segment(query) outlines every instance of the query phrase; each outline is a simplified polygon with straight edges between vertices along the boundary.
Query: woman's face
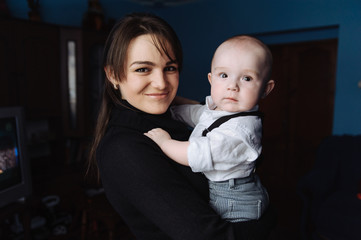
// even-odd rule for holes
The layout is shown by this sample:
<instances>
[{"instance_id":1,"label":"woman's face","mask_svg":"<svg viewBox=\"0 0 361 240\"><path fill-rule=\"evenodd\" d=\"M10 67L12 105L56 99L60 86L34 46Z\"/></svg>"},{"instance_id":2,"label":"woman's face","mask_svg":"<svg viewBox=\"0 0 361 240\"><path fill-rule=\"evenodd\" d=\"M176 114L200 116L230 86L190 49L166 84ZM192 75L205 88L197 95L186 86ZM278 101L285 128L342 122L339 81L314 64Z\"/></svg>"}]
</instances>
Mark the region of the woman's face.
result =
<instances>
[{"instance_id":1,"label":"woman's face","mask_svg":"<svg viewBox=\"0 0 361 240\"><path fill-rule=\"evenodd\" d=\"M125 79L117 83L121 92L122 98L128 101L133 106L142 111L152 114L162 114L166 111L176 95L179 81L179 77L178 64L172 61L163 53L158 50L154 44L150 35L141 35L133 40L129 45L125 67ZM169 51L170 56L174 59L174 53Z\"/></svg>"}]
</instances>

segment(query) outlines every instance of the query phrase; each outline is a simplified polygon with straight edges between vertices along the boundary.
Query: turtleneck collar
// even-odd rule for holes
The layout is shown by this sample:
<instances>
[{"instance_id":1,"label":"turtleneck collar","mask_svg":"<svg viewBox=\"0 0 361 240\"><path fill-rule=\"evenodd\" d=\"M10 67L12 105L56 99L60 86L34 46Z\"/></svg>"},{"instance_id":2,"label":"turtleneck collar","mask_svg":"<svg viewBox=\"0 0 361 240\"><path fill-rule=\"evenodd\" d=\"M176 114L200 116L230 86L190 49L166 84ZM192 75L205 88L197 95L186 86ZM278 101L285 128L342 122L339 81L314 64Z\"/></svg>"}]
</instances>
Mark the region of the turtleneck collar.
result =
<instances>
[{"instance_id":1,"label":"turtleneck collar","mask_svg":"<svg viewBox=\"0 0 361 240\"><path fill-rule=\"evenodd\" d=\"M173 120L170 113L169 108L165 113L161 114L150 114L142 111L129 104L126 100L122 100L122 105L118 105L114 106L112 111L111 116L108 127L119 126L133 129L139 131L143 133L148 131L154 128L160 127L169 132L172 137L176 138L180 138L186 141L189 135L189 130L183 123Z\"/></svg>"}]
</instances>

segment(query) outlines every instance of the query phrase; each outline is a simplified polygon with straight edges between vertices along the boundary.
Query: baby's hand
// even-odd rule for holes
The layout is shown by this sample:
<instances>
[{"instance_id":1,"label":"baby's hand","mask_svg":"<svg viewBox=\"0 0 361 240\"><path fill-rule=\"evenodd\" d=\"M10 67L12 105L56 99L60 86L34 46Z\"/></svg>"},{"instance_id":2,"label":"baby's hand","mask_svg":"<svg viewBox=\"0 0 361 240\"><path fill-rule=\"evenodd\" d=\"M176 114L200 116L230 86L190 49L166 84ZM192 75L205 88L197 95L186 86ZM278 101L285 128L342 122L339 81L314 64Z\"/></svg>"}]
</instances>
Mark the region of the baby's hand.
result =
<instances>
[{"instance_id":1,"label":"baby's hand","mask_svg":"<svg viewBox=\"0 0 361 240\"><path fill-rule=\"evenodd\" d=\"M171 139L171 137L167 132L160 128L155 128L143 134L150 138L161 147L162 143L166 141Z\"/></svg>"}]
</instances>

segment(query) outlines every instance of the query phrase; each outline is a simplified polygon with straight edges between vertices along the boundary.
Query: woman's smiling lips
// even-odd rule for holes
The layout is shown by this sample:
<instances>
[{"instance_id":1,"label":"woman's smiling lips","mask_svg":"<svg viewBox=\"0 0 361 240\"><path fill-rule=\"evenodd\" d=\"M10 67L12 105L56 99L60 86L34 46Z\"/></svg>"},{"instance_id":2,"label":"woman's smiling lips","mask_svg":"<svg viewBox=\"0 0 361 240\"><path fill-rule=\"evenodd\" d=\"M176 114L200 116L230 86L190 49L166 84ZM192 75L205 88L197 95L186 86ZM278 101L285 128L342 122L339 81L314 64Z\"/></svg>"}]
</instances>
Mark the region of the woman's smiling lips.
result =
<instances>
[{"instance_id":1,"label":"woman's smiling lips","mask_svg":"<svg viewBox=\"0 0 361 240\"><path fill-rule=\"evenodd\" d=\"M162 99L167 97L169 93L170 92L164 92L162 93L149 93L145 94L145 95L155 99Z\"/></svg>"}]
</instances>

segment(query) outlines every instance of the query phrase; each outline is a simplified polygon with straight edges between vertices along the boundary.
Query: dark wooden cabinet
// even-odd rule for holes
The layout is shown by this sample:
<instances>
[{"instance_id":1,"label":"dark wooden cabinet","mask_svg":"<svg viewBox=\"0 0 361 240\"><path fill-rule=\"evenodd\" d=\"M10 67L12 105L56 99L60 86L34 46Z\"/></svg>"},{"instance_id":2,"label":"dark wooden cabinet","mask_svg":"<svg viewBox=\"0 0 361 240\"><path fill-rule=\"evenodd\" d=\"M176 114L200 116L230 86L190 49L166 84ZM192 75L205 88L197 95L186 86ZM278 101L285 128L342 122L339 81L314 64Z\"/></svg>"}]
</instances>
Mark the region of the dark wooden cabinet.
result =
<instances>
[{"instance_id":1,"label":"dark wooden cabinet","mask_svg":"<svg viewBox=\"0 0 361 240\"><path fill-rule=\"evenodd\" d=\"M2 19L0 23L0 107L13 106L20 106L24 107L29 133L29 143L30 153L34 148L37 152L30 157L41 157L45 154L49 154L60 161L71 162L71 155L76 155L79 148L79 143L90 136L93 127L103 79L103 71L101 66L102 52L107 33L99 31L85 30L79 28L67 27L16 19ZM69 59L69 43L73 44L74 54ZM74 75L73 83L69 83L70 74ZM74 108L76 114L71 115ZM76 68L70 69L70 64ZM70 104L74 99L76 104Z\"/></svg>"},{"instance_id":2,"label":"dark wooden cabinet","mask_svg":"<svg viewBox=\"0 0 361 240\"><path fill-rule=\"evenodd\" d=\"M16 69L15 64L16 64L14 55L15 51L15 47L12 43L15 38L11 31L11 24L6 21L0 21L0 82L0 106L8 106L17 102L18 94L17 89L19 85L16 74L15 69Z\"/></svg>"},{"instance_id":3,"label":"dark wooden cabinet","mask_svg":"<svg viewBox=\"0 0 361 240\"><path fill-rule=\"evenodd\" d=\"M95 123L98 112L98 110L101 100L101 96L103 88L103 84L105 77L102 60L103 60L103 50L107 35L108 34L104 32L94 31L89 30L87 31L83 31L83 68L84 66L83 78L86 79L86 84L84 84L84 106L87 113L87 117L86 121L85 130L87 133L91 133Z\"/></svg>"},{"instance_id":4,"label":"dark wooden cabinet","mask_svg":"<svg viewBox=\"0 0 361 240\"><path fill-rule=\"evenodd\" d=\"M1 55L0 59L1 83L0 91L1 99L0 106L12 106L16 105L23 106L28 119L41 119L51 117L61 117L61 109L60 74L59 31L57 27L23 21L4 20L0 22L0 43Z\"/></svg>"}]
</instances>

